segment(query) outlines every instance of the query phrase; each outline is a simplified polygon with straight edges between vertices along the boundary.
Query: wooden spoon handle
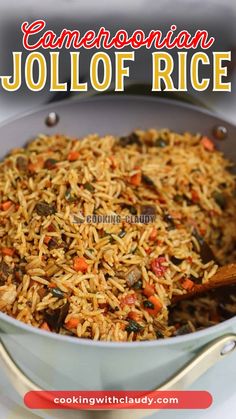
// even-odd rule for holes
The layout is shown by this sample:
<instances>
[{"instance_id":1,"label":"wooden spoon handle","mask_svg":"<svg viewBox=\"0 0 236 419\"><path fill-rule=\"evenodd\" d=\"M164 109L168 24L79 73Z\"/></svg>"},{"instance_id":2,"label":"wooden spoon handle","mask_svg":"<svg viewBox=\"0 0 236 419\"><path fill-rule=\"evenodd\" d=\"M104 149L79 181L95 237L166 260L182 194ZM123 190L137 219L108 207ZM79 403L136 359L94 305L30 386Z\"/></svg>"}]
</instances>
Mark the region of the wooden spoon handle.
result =
<instances>
[{"instance_id":1,"label":"wooden spoon handle","mask_svg":"<svg viewBox=\"0 0 236 419\"><path fill-rule=\"evenodd\" d=\"M219 287L232 285L236 284L236 262L219 268L215 274L209 279L209 281L202 284L195 284L192 289L185 293L181 295L173 295L172 300L172 304L182 300L185 300L195 295L201 294Z\"/></svg>"}]
</instances>

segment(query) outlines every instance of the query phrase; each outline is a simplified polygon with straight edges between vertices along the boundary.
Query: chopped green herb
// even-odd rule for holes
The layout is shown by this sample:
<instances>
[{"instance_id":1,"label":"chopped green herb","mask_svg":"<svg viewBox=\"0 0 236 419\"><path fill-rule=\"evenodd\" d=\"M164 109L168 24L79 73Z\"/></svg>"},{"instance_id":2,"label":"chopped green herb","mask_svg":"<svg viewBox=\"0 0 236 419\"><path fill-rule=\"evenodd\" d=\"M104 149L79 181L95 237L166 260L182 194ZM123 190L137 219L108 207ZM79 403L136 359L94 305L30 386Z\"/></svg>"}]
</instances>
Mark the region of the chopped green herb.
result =
<instances>
[{"instance_id":1,"label":"chopped green herb","mask_svg":"<svg viewBox=\"0 0 236 419\"><path fill-rule=\"evenodd\" d=\"M121 230L118 235L121 239L122 238L125 237L126 233L126 231L125 230Z\"/></svg>"},{"instance_id":2,"label":"chopped green herb","mask_svg":"<svg viewBox=\"0 0 236 419\"><path fill-rule=\"evenodd\" d=\"M54 287L56 288L52 288L50 291L54 297L58 298L59 299L64 298L65 295L64 294L58 287Z\"/></svg>"},{"instance_id":3,"label":"chopped green herb","mask_svg":"<svg viewBox=\"0 0 236 419\"><path fill-rule=\"evenodd\" d=\"M129 324L127 326L125 330L129 333L133 332L135 333L139 333L143 328L140 324L133 320L129 320Z\"/></svg>"},{"instance_id":4,"label":"chopped green herb","mask_svg":"<svg viewBox=\"0 0 236 419\"><path fill-rule=\"evenodd\" d=\"M163 138L158 138L155 143L156 148L157 147L164 148L167 146L168 146L168 141Z\"/></svg>"},{"instance_id":5,"label":"chopped green herb","mask_svg":"<svg viewBox=\"0 0 236 419\"><path fill-rule=\"evenodd\" d=\"M121 208L127 208L130 212L132 215L137 215L137 209L132 205L124 203L120 204Z\"/></svg>"},{"instance_id":6,"label":"chopped green herb","mask_svg":"<svg viewBox=\"0 0 236 419\"><path fill-rule=\"evenodd\" d=\"M84 189L85 189L92 193L92 191L93 193L95 189L92 184L91 184L87 182L83 185Z\"/></svg>"},{"instance_id":7,"label":"chopped green herb","mask_svg":"<svg viewBox=\"0 0 236 419\"><path fill-rule=\"evenodd\" d=\"M142 287L143 284L141 279L139 280L133 284L132 288L135 290L139 290L143 288Z\"/></svg>"},{"instance_id":8,"label":"chopped green herb","mask_svg":"<svg viewBox=\"0 0 236 419\"><path fill-rule=\"evenodd\" d=\"M44 168L49 170L55 168L56 163L58 162L57 160L52 158L48 158L44 163Z\"/></svg>"},{"instance_id":9,"label":"chopped green herb","mask_svg":"<svg viewBox=\"0 0 236 419\"><path fill-rule=\"evenodd\" d=\"M217 191L213 193L213 197L218 206L223 210L226 208L226 204L227 204L225 195L222 193Z\"/></svg>"},{"instance_id":10,"label":"chopped green herb","mask_svg":"<svg viewBox=\"0 0 236 419\"><path fill-rule=\"evenodd\" d=\"M149 300L145 300L143 303L143 306L146 308L150 309L154 309L155 308L154 304L150 301Z\"/></svg>"},{"instance_id":11,"label":"chopped green herb","mask_svg":"<svg viewBox=\"0 0 236 419\"><path fill-rule=\"evenodd\" d=\"M178 194L176 194L173 199L175 199L173 200L177 203L182 203L184 199L184 197L182 195Z\"/></svg>"}]
</instances>

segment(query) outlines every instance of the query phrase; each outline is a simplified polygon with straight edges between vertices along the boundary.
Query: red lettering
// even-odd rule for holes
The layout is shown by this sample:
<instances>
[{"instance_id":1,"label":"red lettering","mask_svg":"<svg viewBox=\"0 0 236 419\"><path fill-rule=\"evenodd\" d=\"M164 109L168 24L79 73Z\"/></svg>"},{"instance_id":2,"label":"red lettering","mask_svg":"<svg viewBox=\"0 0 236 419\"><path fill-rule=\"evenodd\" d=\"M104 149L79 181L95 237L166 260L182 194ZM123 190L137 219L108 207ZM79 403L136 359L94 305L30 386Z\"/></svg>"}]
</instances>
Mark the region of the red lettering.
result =
<instances>
[{"instance_id":1,"label":"red lettering","mask_svg":"<svg viewBox=\"0 0 236 419\"><path fill-rule=\"evenodd\" d=\"M21 28L22 32L24 33L23 38L23 45L25 49L30 50L34 50L40 47L41 43L41 40L32 45L29 44L29 36L33 35L40 32L45 28L46 24L44 20L37 20L30 24L27 22L26 21L22 23Z\"/></svg>"},{"instance_id":2,"label":"red lettering","mask_svg":"<svg viewBox=\"0 0 236 419\"><path fill-rule=\"evenodd\" d=\"M135 30L129 38L127 31L122 29L118 30L111 39L111 33L102 26L97 33L92 30L87 31L82 37L79 30L73 30L63 29L58 37L52 30L46 30L38 41L30 42L30 36L41 33L45 28L46 24L44 20L37 20L30 24L26 21L22 23L21 28L23 35L23 45L26 50L35 50L41 47L45 49L65 48L68 49L72 48L77 49L82 48L89 49L94 48L101 49L99 48L109 49L113 47L120 49L129 46L134 49L144 46L149 50L152 46L156 49L160 49L164 48L171 49L175 47L179 49L195 49L199 47L203 49L208 49L214 44L215 38L209 36L207 30L197 30L193 36L186 30L182 30L174 38L174 33L177 29L177 25L172 25L164 38L161 30L151 30L146 38L144 32L140 29Z\"/></svg>"}]
</instances>

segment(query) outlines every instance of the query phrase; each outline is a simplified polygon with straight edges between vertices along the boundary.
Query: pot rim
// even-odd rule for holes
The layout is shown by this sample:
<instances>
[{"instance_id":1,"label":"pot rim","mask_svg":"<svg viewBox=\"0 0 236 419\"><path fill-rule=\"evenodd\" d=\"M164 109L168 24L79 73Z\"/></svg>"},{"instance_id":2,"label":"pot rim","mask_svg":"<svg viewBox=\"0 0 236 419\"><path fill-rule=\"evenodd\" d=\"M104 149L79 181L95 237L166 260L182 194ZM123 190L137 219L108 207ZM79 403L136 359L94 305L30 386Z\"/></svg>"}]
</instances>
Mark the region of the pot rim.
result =
<instances>
[{"instance_id":1,"label":"pot rim","mask_svg":"<svg viewBox=\"0 0 236 419\"><path fill-rule=\"evenodd\" d=\"M38 335L42 337L47 337L51 339L56 340L59 342L66 342L79 345L92 347L111 348L121 349L122 348L127 349L136 348L159 347L190 342L190 341L199 339L203 337L207 334L213 334L219 332L223 329L227 329L231 327L236 324L236 316L235 316L216 325L195 332L180 336L172 337L164 339L160 339L147 341L129 342L103 341L97 341L85 338L81 338L72 336L62 335L54 332L50 332L43 330L31 325L26 324L19 320L17 320L2 312L0 312L0 326L1 324L1 320L14 326L24 333L24 332L28 334L30 333ZM0 336L3 333L0 328Z\"/></svg>"}]
</instances>

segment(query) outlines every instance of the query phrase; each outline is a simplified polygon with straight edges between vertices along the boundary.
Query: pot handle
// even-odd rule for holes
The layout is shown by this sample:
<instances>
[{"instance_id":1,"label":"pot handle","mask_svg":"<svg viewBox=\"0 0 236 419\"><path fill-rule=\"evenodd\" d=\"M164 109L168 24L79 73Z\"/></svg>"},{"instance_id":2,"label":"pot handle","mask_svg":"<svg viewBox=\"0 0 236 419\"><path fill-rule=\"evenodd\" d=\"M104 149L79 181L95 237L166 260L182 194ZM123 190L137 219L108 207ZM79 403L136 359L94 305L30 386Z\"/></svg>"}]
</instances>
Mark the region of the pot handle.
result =
<instances>
[{"instance_id":1,"label":"pot handle","mask_svg":"<svg viewBox=\"0 0 236 419\"><path fill-rule=\"evenodd\" d=\"M187 388L193 383L200 377L211 367L226 356L236 350L236 334L228 334L214 340L209 343L192 359L183 367L176 373L158 388L155 390L182 390Z\"/></svg>"},{"instance_id":2,"label":"pot handle","mask_svg":"<svg viewBox=\"0 0 236 419\"><path fill-rule=\"evenodd\" d=\"M175 374L159 387L155 390L182 390L187 388L212 366L221 359L236 350L236 334L228 334L214 340L208 344L194 357L183 367ZM26 392L31 391L39 391L43 389L38 386L28 377L24 373L18 365L14 361L1 340L0 343L0 359L2 362L7 376L12 385L19 395L23 398Z\"/></svg>"}]
</instances>

